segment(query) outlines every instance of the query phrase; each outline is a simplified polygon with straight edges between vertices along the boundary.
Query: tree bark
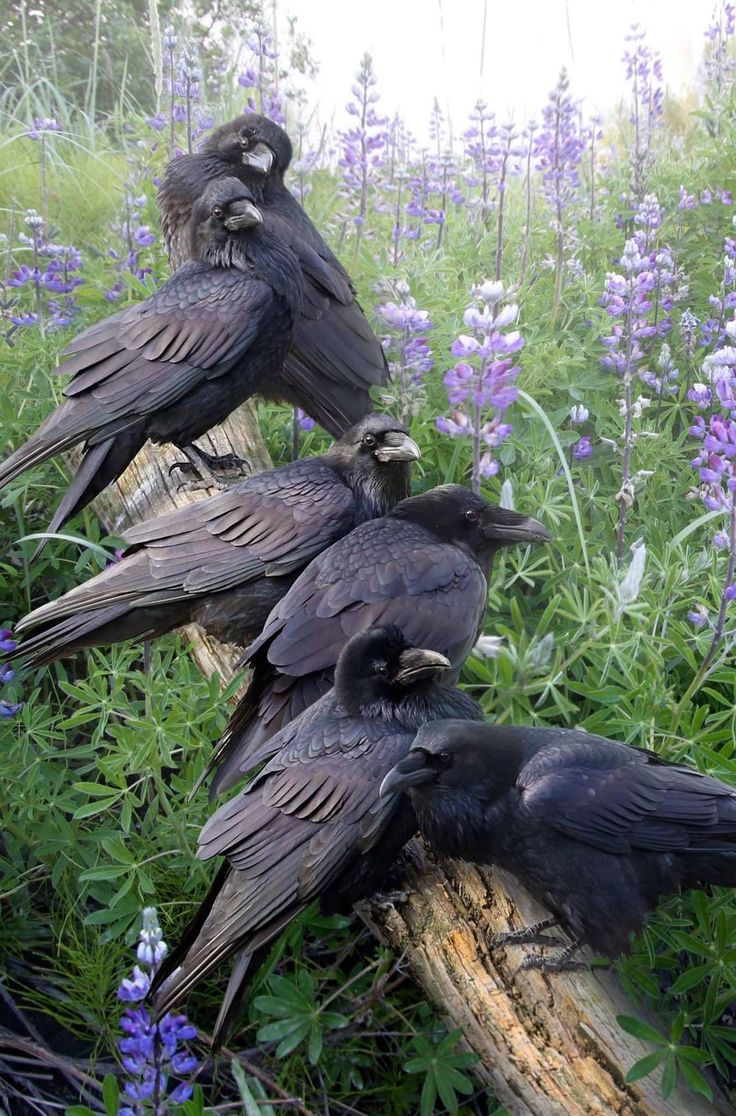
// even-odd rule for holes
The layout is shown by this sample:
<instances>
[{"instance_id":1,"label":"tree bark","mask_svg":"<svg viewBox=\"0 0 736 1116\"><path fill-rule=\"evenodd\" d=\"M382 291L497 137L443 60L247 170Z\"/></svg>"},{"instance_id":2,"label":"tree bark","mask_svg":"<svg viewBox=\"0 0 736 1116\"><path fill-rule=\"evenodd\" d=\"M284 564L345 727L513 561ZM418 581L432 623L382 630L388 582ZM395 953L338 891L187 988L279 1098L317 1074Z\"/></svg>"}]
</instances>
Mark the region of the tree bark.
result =
<instances>
[{"instance_id":1,"label":"tree bark","mask_svg":"<svg viewBox=\"0 0 736 1116\"><path fill-rule=\"evenodd\" d=\"M450 1025L461 1029L467 1047L480 1055L477 1072L513 1116L697 1116L734 1111L722 1097L711 1104L682 1086L666 1101L660 1095L659 1072L633 1084L625 1083L626 1072L649 1048L617 1026L618 1014L645 1014L629 1002L613 973L599 971L545 976L536 972L515 973L525 947L489 952L486 937L538 921L546 914L513 880L501 874L452 861L438 861L418 839L407 848L403 883L408 893L407 901L398 905L376 902L363 905L360 913L375 934L390 947L405 954L415 980L446 1017ZM119 533L132 524L200 498L202 494L176 490L176 480L167 471L178 455L174 447L146 447L116 484L98 498L95 507L110 532ZM271 466L251 405L245 405L201 442L205 449L247 458L256 472ZM237 653L192 626L187 631L196 661L208 675L215 671L228 682Z\"/></svg>"},{"instance_id":2,"label":"tree bark","mask_svg":"<svg viewBox=\"0 0 736 1116\"><path fill-rule=\"evenodd\" d=\"M204 490L194 491L181 487L183 475L175 471L171 476L169 470L174 463L182 460L183 455L172 445L156 446L148 442L119 480L97 498L93 506L110 533L118 535L131 525L196 501L208 494ZM235 454L249 463L251 472L260 472L271 467L272 463L259 429L253 404L246 403L230 415L226 422L198 440L197 444L211 454ZM239 649L219 642L207 634L197 625L188 625L182 632L190 640L194 659L208 677L216 671L226 681L232 676Z\"/></svg>"}]
</instances>

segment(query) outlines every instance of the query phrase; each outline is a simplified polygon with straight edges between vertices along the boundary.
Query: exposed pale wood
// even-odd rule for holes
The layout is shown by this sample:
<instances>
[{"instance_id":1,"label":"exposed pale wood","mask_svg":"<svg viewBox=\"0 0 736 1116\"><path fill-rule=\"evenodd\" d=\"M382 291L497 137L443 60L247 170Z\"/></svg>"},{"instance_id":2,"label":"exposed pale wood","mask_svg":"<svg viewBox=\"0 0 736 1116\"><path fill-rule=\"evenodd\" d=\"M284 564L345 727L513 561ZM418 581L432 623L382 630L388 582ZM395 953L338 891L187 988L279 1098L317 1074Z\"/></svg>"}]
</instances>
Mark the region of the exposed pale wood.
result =
<instances>
[{"instance_id":1,"label":"exposed pale wood","mask_svg":"<svg viewBox=\"0 0 736 1116\"><path fill-rule=\"evenodd\" d=\"M446 1016L448 1024L461 1029L467 1046L481 1057L477 1070L512 1116L703 1116L734 1111L722 1097L712 1104L683 1086L666 1101L661 1097L659 1072L630 1085L624 1081L628 1068L653 1049L622 1031L615 1020L621 1013L646 1018L644 1010L630 1003L613 973L601 970L545 975L535 972L515 973L529 946L489 951L487 937L536 922L549 915L511 878L500 873L434 857L418 839L408 847L400 889L405 887L408 900L397 905L376 902L361 905L361 916L384 943L403 953L417 982Z\"/></svg>"},{"instance_id":2,"label":"exposed pale wood","mask_svg":"<svg viewBox=\"0 0 736 1116\"><path fill-rule=\"evenodd\" d=\"M118 481L96 499L93 506L111 534L118 534L133 524L201 499L207 492L180 488L182 476L176 470L171 476L168 469L183 456L172 445L154 446L148 443ZM254 407L249 402L234 412L225 423L196 441L205 451L216 454L234 454L249 462L252 472L259 472L272 466L257 423ZM184 635L191 640L193 654L200 668L209 676L216 671L222 678L230 678L239 649L218 642L194 624L184 629Z\"/></svg>"}]
</instances>

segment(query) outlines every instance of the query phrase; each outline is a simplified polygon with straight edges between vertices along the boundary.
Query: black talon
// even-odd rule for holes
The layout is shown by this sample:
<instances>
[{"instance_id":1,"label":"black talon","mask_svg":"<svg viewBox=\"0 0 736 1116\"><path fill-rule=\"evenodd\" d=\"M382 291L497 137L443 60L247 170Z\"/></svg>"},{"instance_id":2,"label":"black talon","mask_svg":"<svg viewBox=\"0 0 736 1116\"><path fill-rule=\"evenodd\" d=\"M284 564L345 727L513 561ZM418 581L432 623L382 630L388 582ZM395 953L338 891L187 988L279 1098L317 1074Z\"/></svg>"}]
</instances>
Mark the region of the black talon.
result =
<instances>
[{"instance_id":1,"label":"black talon","mask_svg":"<svg viewBox=\"0 0 736 1116\"><path fill-rule=\"evenodd\" d=\"M511 945L538 944L549 946L558 946L562 948L566 946L566 942L558 938L544 936L543 931L560 925L558 920L554 918L548 918L535 924L502 934L493 935L489 937L489 945L490 949L501 948Z\"/></svg>"}]
</instances>

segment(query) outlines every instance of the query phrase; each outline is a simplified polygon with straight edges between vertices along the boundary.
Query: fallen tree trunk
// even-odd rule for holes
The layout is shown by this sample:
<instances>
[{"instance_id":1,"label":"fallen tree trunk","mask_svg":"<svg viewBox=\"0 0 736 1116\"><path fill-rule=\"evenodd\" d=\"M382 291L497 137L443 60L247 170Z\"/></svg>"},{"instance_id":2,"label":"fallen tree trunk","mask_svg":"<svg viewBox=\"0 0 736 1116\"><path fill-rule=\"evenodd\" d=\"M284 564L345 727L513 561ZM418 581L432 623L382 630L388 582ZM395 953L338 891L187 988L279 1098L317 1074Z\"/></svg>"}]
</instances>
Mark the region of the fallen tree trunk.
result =
<instances>
[{"instance_id":1,"label":"fallen tree trunk","mask_svg":"<svg viewBox=\"0 0 736 1116\"><path fill-rule=\"evenodd\" d=\"M649 1048L621 1030L615 1019L620 1014L643 1014L631 1005L613 974L596 971L547 976L534 972L514 973L524 953L518 948L489 953L486 936L540 920L545 914L513 880L452 861L438 861L416 840L407 851L405 878L408 900L400 905L366 904L360 914L382 941L405 955L415 980L480 1058L477 1070L512 1116L703 1116L734 1111L720 1097L713 1105L682 1086L667 1101L660 1096L659 1073L629 1085L624 1081L627 1071ZM167 470L178 457L175 449L146 447L118 482L96 501L96 508L109 530L118 533L131 524L202 497L200 493L178 492ZM235 453L248 459L256 472L271 465L251 407L244 406L202 443L216 453ZM187 630L198 665L208 674L216 670L226 682L230 677L237 650L217 643L193 626Z\"/></svg>"}]
</instances>

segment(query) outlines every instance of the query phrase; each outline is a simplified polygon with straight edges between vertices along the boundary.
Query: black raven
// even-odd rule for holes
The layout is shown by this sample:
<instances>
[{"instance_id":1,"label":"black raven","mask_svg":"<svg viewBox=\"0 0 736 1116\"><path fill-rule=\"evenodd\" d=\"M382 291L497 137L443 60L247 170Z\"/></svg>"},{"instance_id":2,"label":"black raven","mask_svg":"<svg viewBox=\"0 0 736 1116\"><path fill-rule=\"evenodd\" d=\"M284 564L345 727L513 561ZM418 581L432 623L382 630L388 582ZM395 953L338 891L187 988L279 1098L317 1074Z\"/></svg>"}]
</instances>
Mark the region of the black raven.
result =
<instances>
[{"instance_id":1,"label":"black raven","mask_svg":"<svg viewBox=\"0 0 736 1116\"><path fill-rule=\"evenodd\" d=\"M218 855L227 857L201 909L186 929L174 952L164 960L155 980L156 1010L162 1014L184 997L209 972L234 953L239 953L214 1032L216 1041L234 1012L251 955L255 968L269 943L294 917L319 898L324 911L342 910L381 887L399 850L417 829L407 800L400 795L379 802L378 791L382 779L398 758L406 754L418 726L437 715L481 719L481 709L470 697L440 681L450 668L449 660L434 651L412 648L397 628L384 625L353 636L339 656L333 689L283 730L274 741L279 752L245 789L217 810L200 834L198 857L205 859Z\"/></svg>"},{"instance_id":2,"label":"black raven","mask_svg":"<svg viewBox=\"0 0 736 1116\"><path fill-rule=\"evenodd\" d=\"M529 954L522 967L555 971L574 966L573 955L583 945L612 958L628 950L630 935L640 931L648 914L664 895L710 883L736 887L736 789L686 766L666 762L651 752L576 730L500 725L467 725L452 719L425 725L416 736L411 752L385 777L381 790L392 802L397 791L409 792L421 833L439 852L475 862L495 864L515 875L531 894L551 910L555 918L504 937L504 942L545 942L539 932L559 923L574 939L557 957Z\"/></svg>"},{"instance_id":3,"label":"black raven","mask_svg":"<svg viewBox=\"0 0 736 1116\"><path fill-rule=\"evenodd\" d=\"M268 614L310 560L357 525L384 514L409 493L411 464L421 453L398 419L372 413L350 430L322 456L300 460L234 484L228 490L131 528L124 537L130 548L121 561L57 599L34 610L17 625L17 631L33 633L16 649L15 658L28 659L33 666L45 665L82 648L133 638L153 638L186 623L197 622L217 639L242 645L259 633Z\"/></svg>"},{"instance_id":4,"label":"black raven","mask_svg":"<svg viewBox=\"0 0 736 1116\"><path fill-rule=\"evenodd\" d=\"M28 469L76 445L85 444L84 458L52 521L51 530L56 530L124 471L146 440L174 443L201 467L202 461L190 445L253 394L268 390L287 350L301 305L302 271L292 251L280 241L243 183L233 177L212 183L192 209L191 231L193 259L144 302L125 308L77 336L57 372L74 374L64 390L65 400L27 441L0 466L0 488Z\"/></svg>"},{"instance_id":5,"label":"black raven","mask_svg":"<svg viewBox=\"0 0 736 1116\"><path fill-rule=\"evenodd\" d=\"M492 505L459 485L445 485L400 502L387 516L362 525L314 559L271 613L260 636L247 649L244 661L252 663L254 677L213 756L212 765L218 767L212 785L213 794L232 785L249 766L264 755L260 749L271 736L329 688L338 654L350 636L377 623L396 623L414 645L431 648L447 656L456 672L477 640L486 609L489 575L494 552L508 544L551 540L551 535L536 519Z\"/></svg>"},{"instance_id":6,"label":"black raven","mask_svg":"<svg viewBox=\"0 0 736 1116\"><path fill-rule=\"evenodd\" d=\"M250 112L231 121L214 131L200 152L178 157L169 162L158 195L163 230L174 266L179 266L189 255L185 231L193 203L209 181L234 174L248 185L261 209L279 223L279 234L299 258L303 271L304 302L283 369L274 381L273 396L297 404L330 432L339 434L371 410L370 387L387 382L387 368L383 351L354 296L354 290L347 273L325 243L313 223L283 183L293 153L289 137L273 120Z\"/></svg>"}]
</instances>

